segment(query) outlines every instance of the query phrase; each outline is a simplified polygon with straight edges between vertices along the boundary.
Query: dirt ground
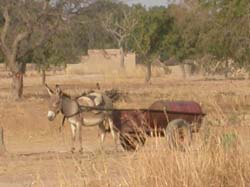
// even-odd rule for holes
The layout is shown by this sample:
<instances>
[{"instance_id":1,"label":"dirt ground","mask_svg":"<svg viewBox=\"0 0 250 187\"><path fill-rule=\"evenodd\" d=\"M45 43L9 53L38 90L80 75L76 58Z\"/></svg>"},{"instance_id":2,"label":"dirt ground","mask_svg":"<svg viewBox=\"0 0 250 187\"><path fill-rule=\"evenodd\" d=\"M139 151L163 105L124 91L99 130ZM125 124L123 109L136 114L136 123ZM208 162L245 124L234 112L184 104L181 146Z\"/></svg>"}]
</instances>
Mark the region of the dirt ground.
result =
<instances>
[{"instance_id":1,"label":"dirt ground","mask_svg":"<svg viewBox=\"0 0 250 187\"><path fill-rule=\"evenodd\" d=\"M55 121L51 122L47 120L48 95L45 89L40 83L40 77L25 77L24 97L21 101L15 102L11 101L8 97L10 80L6 78L0 79L0 126L4 127L5 139L5 143L9 153L7 156L0 156L0 187L39 186L127 186L123 179L128 174L120 167L125 167L128 160L137 160L136 153L127 153L122 151L120 145L116 151L111 135L107 135L106 140L101 148L97 127L83 128L83 144L84 152L72 154L69 152L71 143L71 135L69 126L67 123L60 134L58 129L63 116L58 116ZM61 84L64 91L72 95L76 95L86 90L95 88L95 82L100 82L102 89L108 89L115 88L128 95L114 105L117 107L142 108L148 107L153 101L158 99L175 100L194 100L200 103L207 114L206 121L207 124L212 123L215 127L234 129L240 134L245 144L246 150L249 145L249 132L250 113L247 111L250 105L249 82L245 80L206 80L202 79L196 80L170 80L166 77L160 78L153 78L151 84L145 84L143 79L104 79L98 76L67 76L60 75L48 77L47 81L49 85ZM158 146L164 146L165 140L161 139L158 141L150 137L143 149L156 151Z\"/></svg>"}]
</instances>

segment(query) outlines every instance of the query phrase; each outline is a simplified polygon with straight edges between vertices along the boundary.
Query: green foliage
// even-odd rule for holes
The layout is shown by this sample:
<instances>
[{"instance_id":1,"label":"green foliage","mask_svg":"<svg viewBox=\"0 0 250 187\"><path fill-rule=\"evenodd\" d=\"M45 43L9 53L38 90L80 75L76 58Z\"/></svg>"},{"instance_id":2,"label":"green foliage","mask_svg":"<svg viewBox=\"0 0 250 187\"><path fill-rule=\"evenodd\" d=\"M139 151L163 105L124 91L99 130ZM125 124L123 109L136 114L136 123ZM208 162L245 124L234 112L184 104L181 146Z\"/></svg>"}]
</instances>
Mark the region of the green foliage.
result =
<instances>
[{"instance_id":1,"label":"green foliage","mask_svg":"<svg viewBox=\"0 0 250 187\"><path fill-rule=\"evenodd\" d=\"M4 18L3 18L1 10L0 11L0 28L3 26L4 22ZM4 63L4 57L2 52L0 49L0 63Z\"/></svg>"},{"instance_id":2,"label":"green foliage","mask_svg":"<svg viewBox=\"0 0 250 187\"><path fill-rule=\"evenodd\" d=\"M86 33L82 32L78 32L83 28L75 26L70 28L66 32L62 32L57 34L43 46L34 51L33 51L31 59L32 62L37 64L39 68L43 69L47 69L51 65L56 65L54 66L62 65L68 63L76 63L81 55L86 54L87 50L87 46L86 44L87 42Z\"/></svg>"},{"instance_id":3,"label":"green foliage","mask_svg":"<svg viewBox=\"0 0 250 187\"><path fill-rule=\"evenodd\" d=\"M84 9L83 10L80 15L76 18L75 22L82 24L85 28L85 32L87 33L88 38L87 45L88 43L88 48L93 49L118 48L116 47L118 47L117 43L111 35L103 28L102 24L104 17L105 14L110 13L108 14L113 14L117 19L121 19L122 11L123 10L129 9L127 5L108 0L99 0Z\"/></svg>"},{"instance_id":4,"label":"green foliage","mask_svg":"<svg viewBox=\"0 0 250 187\"><path fill-rule=\"evenodd\" d=\"M149 64L160 56L162 60L173 58L181 62L187 59L198 59L207 55L211 56L215 61L208 62L208 65L212 64L217 61L224 61L233 60L233 65L237 67L246 67L250 69L249 59L250 61L250 0L198 0L188 8L181 5L172 5L168 7L154 7L147 9L140 4L131 6L116 1L108 0L98 0L81 10L67 23L63 25L55 35L55 36L38 48L29 52L25 56L21 56L17 61L24 62L34 62L38 64L42 67L47 67L51 64L73 63L90 48L100 49L111 48L117 48L118 45L114 38L102 25L105 15L110 14L113 22L119 24L125 20L123 12L131 12L131 17L136 19L137 23L132 32L122 44L126 51L131 51L135 52L140 56L143 63ZM23 11L17 7L10 13L13 17L10 32L10 36L22 30L24 26L22 17ZM30 42L23 42L20 46L21 51L39 39L41 32L34 32L31 37ZM34 7L27 9L27 14L32 15L30 19L35 19L36 13L39 9L38 4L32 4ZM41 23L34 28L37 31L41 30L43 24L52 25L53 19L51 21L40 19ZM3 26L4 20L0 11L0 26ZM0 53L0 63L2 60L3 55Z\"/></svg>"},{"instance_id":5,"label":"green foliage","mask_svg":"<svg viewBox=\"0 0 250 187\"><path fill-rule=\"evenodd\" d=\"M235 0L227 1L211 0L204 4L208 5L205 7L210 13L210 17L212 21L209 22L210 26L204 34L204 39L200 42L207 46L203 48L204 53L208 53L214 56L218 60L225 60L232 59L234 62L234 66L239 67L249 67L250 53L250 45L249 41L250 37L250 26L249 24L250 20L249 16L250 10L250 2L247 0Z\"/></svg>"},{"instance_id":6,"label":"green foliage","mask_svg":"<svg viewBox=\"0 0 250 187\"><path fill-rule=\"evenodd\" d=\"M142 7L134 7L134 10L139 18L139 22L132 35L130 39L129 47L138 54L142 57L145 62L150 63L161 54L164 50L163 46L164 42L164 40L166 40L167 35L171 32L173 25L173 19L168 13L166 8L160 7L155 7L148 10L142 9Z\"/></svg>"},{"instance_id":7,"label":"green foliage","mask_svg":"<svg viewBox=\"0 0 250 187\"><path fill-rule=\"evenodd\" d=\"M207 21L206 16L202 11L198 17L195 9L189 11L183 7L177 5L173 5L168 8L169 13L174 19L174 23L173 28L170 32L165 39L164 44L165 54L167 54L166 58L174 57L177 60L181 62L186 59L193 59L199 57L201 53L202 48L200 48L199 43L201 38L203 38L203 31L207 31L204 28Z\"/></svg>"}]
</instances>

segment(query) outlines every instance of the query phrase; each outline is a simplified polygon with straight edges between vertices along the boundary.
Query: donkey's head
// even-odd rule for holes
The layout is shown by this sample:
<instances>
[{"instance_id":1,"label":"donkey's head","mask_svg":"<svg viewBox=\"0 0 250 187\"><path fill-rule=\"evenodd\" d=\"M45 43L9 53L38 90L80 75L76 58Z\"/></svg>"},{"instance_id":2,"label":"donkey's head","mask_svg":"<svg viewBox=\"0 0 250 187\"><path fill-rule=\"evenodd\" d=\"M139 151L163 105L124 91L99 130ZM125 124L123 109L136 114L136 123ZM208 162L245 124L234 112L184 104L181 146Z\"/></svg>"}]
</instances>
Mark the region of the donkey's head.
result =
<instances>
[{"instance_id":1,"label":"donkey's head","mask_svg":"<svg viewBox=\"0 0 250 187\"><path fill-rule=\"evenodd\" d=\"M50 96L48 112L48 120L52 121L53 120L54 120L58 113L61 111L62 107L62 99L63 93L59 86L57 84L56 86L55 93L50 87L49 89L48 85L45 85Z\"/></svg>"}]
</instances>

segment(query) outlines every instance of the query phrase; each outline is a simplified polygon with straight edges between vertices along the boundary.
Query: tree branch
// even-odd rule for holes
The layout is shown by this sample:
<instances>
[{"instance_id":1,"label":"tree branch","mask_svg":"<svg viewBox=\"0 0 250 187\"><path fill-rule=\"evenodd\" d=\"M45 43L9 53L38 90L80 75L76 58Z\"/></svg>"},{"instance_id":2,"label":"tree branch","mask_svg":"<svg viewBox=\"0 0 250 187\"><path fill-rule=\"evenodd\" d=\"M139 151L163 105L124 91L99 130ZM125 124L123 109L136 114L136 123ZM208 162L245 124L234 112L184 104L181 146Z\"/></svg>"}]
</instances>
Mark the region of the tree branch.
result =
<instances>
[{"instance_id":1,"label":"tree branch","mask_svg":"<svg viewBox=\"0 0 250 187\"><path fill-rule=\"evenodd\" d=\"M43 4L44 2L43 6L43 10L46 10L48 7L50 0L44 0Z\"/></svg>"},{"instance_id":2,"label":"tree branch","mask_svg":"<svg viewBox=\"0 0 250 187\"><path fill-rule=\"evenodd\" d=\"M126 31L125 27L121 25L117 22L113 25L116 27L121 30L123 31L121 32L126 32Z\"/></svg>"},{"instance_id":3,"label":"tree branch","mask_svg":"<svg viewBox=\"0 0 250 187\"><path fill-rule=\"evenodd\" d=\"M43 36L33 45L26 50L22 52L21 51L17 58L19 59L33 51L38 48L44 45L45 43L46 42L55 34L57 30L56 28L57 28L59 24L60 18L58 18L58 19L51 29L48 29L44 34L43 32Z\"/></svg>"},{"instance_id":4,"label":"tree branch","mask_svg":"<svg viewBox=\"0 0 250 187\"><path fill-rule=\"evenodd\" d=\"M5 7L3 14L3 16L5 20L4 26L2 31L1 34L1 47L6 56L9 56L10 54L10 50L7 45L6 42L6 38L8 30L10 26L10 18L8 10L8 7Z\"/></svg>"},{"instance_id":5,"label":"tree branch","mask_svg":"<svg viewBox=\"0 0 250 187\"><path fill-rule=\"evenodd\" d=\"M113 28L112 25L112 21L111 19L112 15L109 15L108 17L107 15L105 21L102 22L103 28L108 32L113 35L113 36L117 41L121 40L122 36L122 33L115 30L117 30L117 27L119 27L119 25L113 25Z\"/></svg>"},{"instance_id":6,"label":"tree branch","mask_svg":"<svg viewBox=\"0 0 250 187\"><path fill-rule=\"evenodd\" d=\"M113 35L113 36L117 41L121 43L122 42L130 35L132 30L134 29L137 24L137 20L136 19L132 19L132 15L127 13L128 12L123 11L123 19L121 23L120 24L117 20L115 21L112 20L112 16L115 16L111 14L110 15L106 15L106 17L104 21L103 22L103 26L106 31Z\"/></svg>"},{"instance_id":7,"label":"tree branch","mask_svg":"<svg viewBox=\"0 0 250 187\"><path fill-rule=\"evenodd\" d=\"M24 31L26 32L19 33L16 37L12 45L12 54L13 58L16 58L17 54L17 52L20 42L26 38L29 34L29 33L28 31Z\"/></svg>"},{"instance_id":8,"label":"tree branch","mask_svg":"<svg viewBox=\"0 0 250 187\"><path fill-rule=\"evenodd\" d=\"M110 33L115 37L117 38L115 39L121 39L122 38L122 34L118 32L113 29L106 27L106 30Z\"/></svg>"}]
</instances>

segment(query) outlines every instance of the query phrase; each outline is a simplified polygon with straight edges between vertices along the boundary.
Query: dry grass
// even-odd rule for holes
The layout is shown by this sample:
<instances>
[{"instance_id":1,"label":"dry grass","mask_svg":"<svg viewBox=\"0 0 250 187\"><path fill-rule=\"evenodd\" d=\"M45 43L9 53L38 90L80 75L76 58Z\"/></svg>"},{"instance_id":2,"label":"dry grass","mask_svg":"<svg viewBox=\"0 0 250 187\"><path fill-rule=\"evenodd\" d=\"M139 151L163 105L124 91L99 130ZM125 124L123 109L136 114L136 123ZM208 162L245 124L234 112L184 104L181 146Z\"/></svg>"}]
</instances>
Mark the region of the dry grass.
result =
<instances>
[{"instance_id":1,"label":"dry grass","mask_svg":"<svg viewBox=\"0 0 250 187\"><path fill-rule=\"evenodd\" d=\"M192 187L209 186L207 187L250 186L249 131L250 115L248 110L250 105L249 85L248 81L206 81L202 80L188 81L177 81L160 78L154 78L151 85L145 85L141 79L120 79L101 79L101 84L104 89L115 88L128 93L128 99L115 103L117 107L139 108L148 106L157 99L176 100L194 100L200 103L207 115L200 133L195 135L194 141L190 148L187 152L167 150L167 143L165 138L147 138L145 146L134 153L130 152L115 151L111 140L104 145L104 150L99 149L95 134L85 131L84 138L85 151L82 155L66 153L52 153L29 156L13 156L9 158L0 158L0 173L0 184L13 184L13 181L19 181L22 185L41 186L80 186L97 187L102 186L123 187L149 187L153 186ZM37 144L36 150L40 150L42 145L43 149L56 147L62 140L63 134L59 136L56 127L45 124L46 118L40 115L41 110L46 116L46 91L38 85L34 78L29 78L26 83L25 96L27 100L24 104L10 105L6 108L1 109L4 117L17 107L19 112L15 119L23 128L17 131L3 116L4 124L8 134L14 133L16 139L9 135L7 145L11 147L18 146L20 151L26 145ZM66 92L76 96L86 89L93 88L96 80L87 81L77 76L69 76L62 79L57 77L48 77L49 84L61 83ZM1 103L9 102L6 95L7 91L4 85L0 93ZM20 141L21 136L33 136L29 142ZM34 124L26 125L28 121L33 119L37 128L31 129ZM70 131L65 129L67 136L65 142L70 141L69 135ZM29 116L25 116L27 111L34 112ZM59 119L54 123L61 123ZM33 106L28 109L26 105ZM91 140L87 141L88 135ZM21 119L25 119L23 123Z\"/></svg>"},{"instance_id":2,"label":"dry grass","mask_svg":"<svg viewBox=\"0 0 250 187\"><path fill-rule=\"evenodd\" d=\"M213 146L204 147L203 150L186 152L186 153L179 152L159 151L140 154L137 160L130 162L130 167L126 172L128 173L129 177L125 179L127 184L126 186L191 186L195 187L204 186L244 186L250 182L248 177L250 173L249 164L249 159L245 158L242 155L240 151L225 151L224 148L213 144Z\"/></svg>"},{"instance_id":3,"label":"dry grass","mask_svg":"<svg viewBox=\"0 0 250 187\"><path fill-rule=\"evenodd\" d=\"M135 93L137 101L141 106L144 99L140 100L138 98L146 96L148 99L145 105L147 105L156 99L162 98L172 100L177 100L186 99L195 100L201 103L204 109L208 114L204 122L202 131L195 137L193 144L188 152L174 151L166 149L166 140L157 138L153 140L146 140L151 142L151 146L141 149L135 153L125 153L125 156L118 153L113 153L116 155L99 155L98 159L90 160L89 163L94 168L85 170L85 166L80 167L85 175L90 176L96 176L96 178L91 180L92 177L86 177L85 186L129 186L138 187L165 186L178 187L182 186L191 187L209 186L207 187L230 186L250 186L250 160L248 155L249 149L247 148L248 142L246 135L248 131L249 115L247 111L248 108L249 98L246 90L229 82L229 85L225 86L226 81L217 83L222 86L210 91L211 83L202 82L202 84L191 82L178 82L179 85L164 87L153 87L137 89ZM128 106L128 103L121 103L117 106ZM198 89L194 89L197 85ZM133 107L135 105L129 104Z\"/></svg>"},{"instance_id":4,"label":"dry grass","mask_svg":"<svg viewBox=\"0 0 250 187\"><path fill-rule=\"evenodd\" d=\"M103 152L95 152L89 160L73 157L70 161L75 169L75 173L69 173L67 164L68 160L57 158L57 166L58 179L61 186L106 186L149 187L153 186L160 187L166 186L177 187L183 186L194 187L206 186L210 187L227 186L248 186L250 183L250 164L249 157L244 150L239 142L240 137L234 132L222 132L216 134L204 134L195 140L199 142L199 146L192 146L189 151L185 152L175 151L171 151L165 148L159 146L159 142L157 148L155 143L150 149L142 149L135 153L125 153L117 152L112 154ZM164 140L158 139L157 141L161 141L162 145Z\"/></svg>"}]
</instances>

